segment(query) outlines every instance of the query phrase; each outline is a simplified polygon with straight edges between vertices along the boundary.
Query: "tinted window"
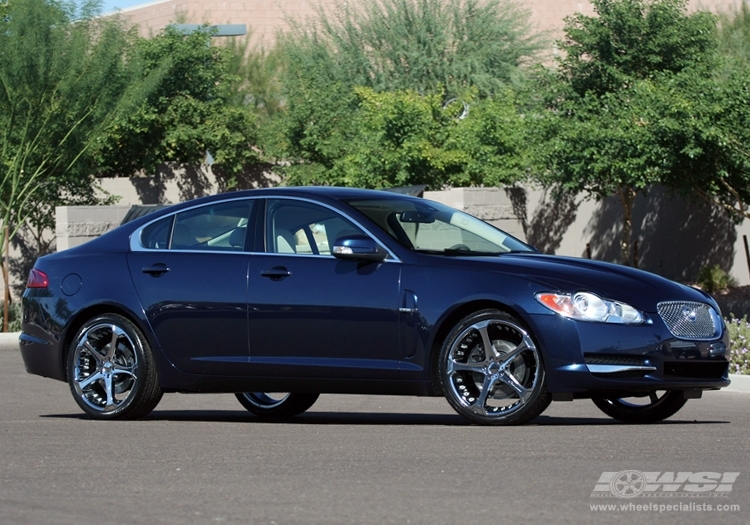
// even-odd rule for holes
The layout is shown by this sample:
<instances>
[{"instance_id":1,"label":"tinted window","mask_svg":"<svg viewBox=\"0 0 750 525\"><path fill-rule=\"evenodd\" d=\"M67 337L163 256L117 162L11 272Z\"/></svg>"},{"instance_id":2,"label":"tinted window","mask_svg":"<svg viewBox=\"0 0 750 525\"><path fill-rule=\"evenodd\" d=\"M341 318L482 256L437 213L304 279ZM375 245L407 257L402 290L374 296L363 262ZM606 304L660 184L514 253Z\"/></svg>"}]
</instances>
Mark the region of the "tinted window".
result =
<instances>
[{"instance_id":1,"label":"tinted window","mask_svg":"<svg viewBox=\"0 0 750 525\"><path fill-rule=\"evenodd\" d=\"M338 238L350 235L363 235L362 230L356 226L352 222L330 209L307 202L291 200L276 200L272 199L268 201L266 231L266 246L268 252L275 253L330 255L330 248Z\"/></svg>"},{"instance_id":2,"label":"tinted window","mask_svg":"<svg viewBox=\"0 0 750 525\"><path fill-rule=\"evenodd\" d=\"M141 240L144 247L154 249L166 249L168 246L169 237L172 230L173 216L169 216L146 227L141 234Z\"/></svg>"},{"instance_id":3,"label":"tinted window","mask_svg":"<svg viewBox=\"0 0 750 525\"><path fill-rule=\"evenodd\" d=\"M472 216L439 203L421 199L379 199L375 200L353 200L348 203L367 216L402 245L413 250L434 253L457 254L498 254L516 251L534 251L531 247L489 224Z\"/></svg>"},{"instance_id":4,"label":"tinted window","mask_svg":"<svg viewBox=\"0 0 750 525\"><path fill-rule=\"evenodd\" d=\"M225 202L194 208L160 220L146 227L141 234L141 240L144 247L154 249L199 250L243 251L248 244L248 224L254 201L249 199Z\"/></svg>"},{"instance_id":5,"label":"tinted window","mask_svg":"<svg viewBox=\"0 0 750 525\"><path fill-rule=\"evenodd\" d=\"M200 250L218 250L241 251L245 249L249 219L251 215L253 200L243 199L204 206L182 212L176 215L170 248L175 249Z\"/></svg>"}]
</instances>

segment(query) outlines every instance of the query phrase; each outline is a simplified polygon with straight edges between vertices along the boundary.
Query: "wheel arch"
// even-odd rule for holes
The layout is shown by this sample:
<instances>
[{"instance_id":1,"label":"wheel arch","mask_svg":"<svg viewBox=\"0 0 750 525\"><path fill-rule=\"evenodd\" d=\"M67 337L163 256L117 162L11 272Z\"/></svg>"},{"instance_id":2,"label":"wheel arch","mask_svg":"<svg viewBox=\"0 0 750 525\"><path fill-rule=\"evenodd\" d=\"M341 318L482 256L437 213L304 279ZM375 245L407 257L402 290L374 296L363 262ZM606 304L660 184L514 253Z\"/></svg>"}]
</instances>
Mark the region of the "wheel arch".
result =
<instances>
[{"instance_id":1,"label":"wheel arch","mask_svg":"<svg viewBox=\"0 0 750 525\"><path fill-rule=\"evenodd\" d=\"M101 315L110 314L119 315L132 323L143 333L146 340L153 348L153 342L148 329L145 329L139 317L126 308L116 304L103 303L89 306L79 311L73 318L68 325L64 333L61 356L62 360L61 366L65 374L65 380L68 381L68 372L66 364L73 340L80 329L87 321ZM158 359L156 360L157 376L159 371L159 364Z\"/></svg>"},{"instance_id":2,"label":"wheel arch","mask_svg":"<svg viewBox=\"0 0 750 525\"><path fill-rule=\"evenodd\" d=\"M515 317L523 324L523 328L530 332L530 335L535 339L533 332L530 331L528 324L525 319L518 311L499 301L488 299L481 299L468 302L460 305L447 314L439 323L429 351L429 356L430 378L434 395L439 396L444 395L439 375L439 358L440 352L445 341L448 336L457 323L471 314L482 310L493 309L505 312ZM543 359L543 352L540 348L540 359ZM536 339L537 347L540 345Z\"/></svg>"}]
</instances>

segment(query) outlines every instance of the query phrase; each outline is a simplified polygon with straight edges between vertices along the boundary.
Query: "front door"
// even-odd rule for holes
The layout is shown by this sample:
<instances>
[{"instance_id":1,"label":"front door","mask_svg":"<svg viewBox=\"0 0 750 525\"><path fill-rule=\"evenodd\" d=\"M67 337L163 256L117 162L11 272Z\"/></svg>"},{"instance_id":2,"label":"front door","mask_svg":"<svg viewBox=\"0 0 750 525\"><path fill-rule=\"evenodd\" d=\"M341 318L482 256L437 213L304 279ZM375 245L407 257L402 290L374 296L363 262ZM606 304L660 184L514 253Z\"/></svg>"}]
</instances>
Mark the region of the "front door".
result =
<instances>
[{"instance_id":1,"label":"front door","mask_svg":"<svg viewBox=\"0 0 750 525\"><path fill-rule=\"evenodd\" d=\"M271 377L345 378L356 379L397 379L400 365L399 334L399 279L401 264L393 260L380 263L339 260L331 255L330 247L339 236L364 233L359 227L336 211L320 205L293 199L269 199L266 204L265 253L253 255L250 264L248 286L250 353L253 375Z\"/></svg>"}]
</instances>

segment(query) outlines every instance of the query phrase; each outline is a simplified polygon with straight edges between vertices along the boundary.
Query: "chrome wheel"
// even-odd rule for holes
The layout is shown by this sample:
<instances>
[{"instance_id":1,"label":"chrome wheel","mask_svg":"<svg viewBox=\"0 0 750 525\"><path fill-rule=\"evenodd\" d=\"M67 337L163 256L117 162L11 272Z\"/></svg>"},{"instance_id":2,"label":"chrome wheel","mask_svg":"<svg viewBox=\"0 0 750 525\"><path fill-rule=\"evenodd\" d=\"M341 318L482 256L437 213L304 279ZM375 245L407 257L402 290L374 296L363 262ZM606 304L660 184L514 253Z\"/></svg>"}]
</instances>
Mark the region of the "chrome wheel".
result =
<instances>
[{"instance_id":1,"label":"chrome wheel","mask_svg":"<svg viewBox=\"0 0 750 525\"><path fill-rule=\"evenodd\" d=\"M71 348L68 358L68 378L71 391L76 401L85 412L96 417L107 418L130 418L141 417L153 409L161 397L150 352L143 337L134 325L120 316L110 315L91 320L81 328Z\"/></svg>"},{"instance_id":2,"label":"chrome wheel","mask_svg":"<svg viewBox=\"0 0 750 525\"><path fill-rule=\"evenodd\" d=\"M475 422L486 424L518 424L534 418L548 406L550 397L546 390L544 371L538 349L527 331L511 316L503 312L491 310L472 315L459 324L447 340L441 355L441 377L447 399L458 413Z\"/></svg>"},{"instance_id":3,"label":"chrome wheel","mask_svg":"<svg viewBox=\"0 0 750 525\"><path fill-rule=\"evenodd\" d=\"M319 394L294 393L282 392L246 392L235 394L240 403L249 411L261 417L290 417L302 413L311 407L319 397Z\"/></svg>"},{"instance_id":4,"label":"chrome wheel","mask_svg":"<svg viewBox=\"0 0 750 525\"><path fill-rule=\"evenodd\" d=\"M673 415L681 409L687 401L683 391L653 391L625 398L619 398L599 396L592 396L592 400L599 409L610 417L628 423L654 423L665 419Z\"/></svg>"}]
</instances>

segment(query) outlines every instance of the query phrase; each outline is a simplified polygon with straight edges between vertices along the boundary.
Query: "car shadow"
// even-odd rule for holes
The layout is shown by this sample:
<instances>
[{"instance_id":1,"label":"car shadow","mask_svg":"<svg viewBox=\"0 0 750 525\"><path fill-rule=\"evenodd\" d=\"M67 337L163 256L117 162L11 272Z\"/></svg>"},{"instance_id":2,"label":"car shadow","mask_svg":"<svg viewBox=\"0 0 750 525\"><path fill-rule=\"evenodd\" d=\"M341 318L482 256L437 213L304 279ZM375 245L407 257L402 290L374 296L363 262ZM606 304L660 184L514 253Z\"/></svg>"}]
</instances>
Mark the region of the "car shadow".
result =
<instances>
[{"instance_id":1,"label":"car shadow","mask_svg":"<svg viewBox=\"0 0 750 525\"><path fill-rule=\"evenodd\" d=\"M295 417L262 419L248 412L224 410L156 410L144 418L133 422L186 421L201 422L303 425L360 425L383 426L477 426L456 414L394 413L372 412L307 412ZM600 417L565 417L541 415L518 428L533 426L594 426L629 425L604 416ZM704 425L729 424L729 421L708 420L704 421L674 419L642 426L667 425ZM48 414L39 416L45 418L75 419L92 420L84 414Z\"/></svg>"}]
</instances>

